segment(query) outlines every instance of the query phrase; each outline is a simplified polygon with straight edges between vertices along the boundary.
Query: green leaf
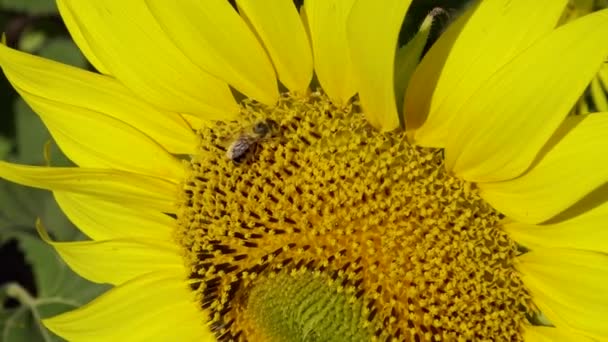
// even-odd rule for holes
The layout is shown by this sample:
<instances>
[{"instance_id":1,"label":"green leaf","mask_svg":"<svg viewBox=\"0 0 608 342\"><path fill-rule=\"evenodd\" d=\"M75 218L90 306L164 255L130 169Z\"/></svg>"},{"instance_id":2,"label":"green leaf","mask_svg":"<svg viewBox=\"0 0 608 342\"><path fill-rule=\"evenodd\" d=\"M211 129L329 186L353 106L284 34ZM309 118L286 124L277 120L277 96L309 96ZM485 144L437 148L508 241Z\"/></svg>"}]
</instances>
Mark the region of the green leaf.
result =
<instances>
[{"instance_id":1,"label":"green leaf","mask_svg":"<svg viewBox=\"0 0 608 342\"><path fill-rule=\"evenodd\" d=\"M43 341L62 341L42 326L41 319L53 316L59 313L79 307L108 289L108 286L91 283L77 275L66 266L56 253L53 248L42 241L37 235L19 232L5 236L5 239L16 239L28 262L31 266L35 279L38 294L34 296L17 284L13 283L5 287L4 294L18 300L20 306L16 309L0 311L0 322L2 341L26 341L30 342Z\"/></svg>"},{"instance_id":2,"label":"green leaf","mask_svg":"<svg viewBox=\"0 0 608 342\"><path fill-rule=\"evenodd\" d=\"M38 54L43 57L67 64L77 67L84 68L88 65L86 59L72 40L66 37L55 37L47 40L43 47L40 50Z\"/></svg>"},{"instance_id":3,"label":"green leaf","mask_svg":"<svg viewBox=\"0 0 608 342\"><path fill-rule=\"evenodd\" d=\"M0 0L0 6L4 9L6 9L15 11L24 12L31 14L50 14L58 12L56 4L54 0Z\"/></svg>"},{"instance_id":4,"label":"green leaf","mask_svg":"<svg viewBox=\"0 0 608 342\"><path fill-rule=\"evenodd\" d=\"M27 187L0 179L0 236L14 232L21 232L25 231L34 232L36 219L39 217L50 233L58 239L64 241L81 240L83 236L64 214L59 207L49 191L31 188Z\"/></svg>"},{"instance_id":5,"label":"green leaf","mask_svg":"<svg viewBox=\"0 0 608 342\"><path fill-rule=\"evenodd\" d=\"M16 136L18 151L17 159L20 163L38 165L45 165L43 149L46 142L50 139L50 135L48 131L41 120L21 98L15 102L14 109L16 116Z\"/></svg>"},{"instance_id":6,"label":"green leaf","mask_svg":"<svg viewBox=\"0 0 608 342\"><path fill-rule=\"evenodd\" d=\"M0 310L0 340L3 341L17 342L42 341L62 341L58 338L53 339L50 335L44 336L42 331L37 327L32 316L25 306L23 306L16 309L8 310Z\"/></svg>"},{"instance_id":7,"label":"green leaf","mask_svg":"<svg viewBox=\"0 0 608 342\"><path fill-rule=\"evenodd\" d=\"M11 150L13 146L13 144L11 140L6 137L2 136L0 136L0 159L5 159Z\"/></svg>"},{"instance_id":8,"label":"green leaf","mask_svg":"<svg viewBox=\"0 0 608 342\"><path fill-rule=\"evenodd\" d=\"M46 33L42 31L34 31L26 30L21 36L18 45L18 50L30 53L32 53L39 50L45 42L47 38Z\"/></svg>"},{"instance_id":9,"label":"green leaf","mask_svg":"<svg viewBox=\"0 0 608 342\"><path fill-rule=\"evenodd\" d=\"M57 239L61 241L72 241L81 240L85 237L69 220L61 210L54 198L49 193L48 196L44 196L43 203L39 217L40 217L42 223L49 232Z\"/></svg>"}]
</instances>

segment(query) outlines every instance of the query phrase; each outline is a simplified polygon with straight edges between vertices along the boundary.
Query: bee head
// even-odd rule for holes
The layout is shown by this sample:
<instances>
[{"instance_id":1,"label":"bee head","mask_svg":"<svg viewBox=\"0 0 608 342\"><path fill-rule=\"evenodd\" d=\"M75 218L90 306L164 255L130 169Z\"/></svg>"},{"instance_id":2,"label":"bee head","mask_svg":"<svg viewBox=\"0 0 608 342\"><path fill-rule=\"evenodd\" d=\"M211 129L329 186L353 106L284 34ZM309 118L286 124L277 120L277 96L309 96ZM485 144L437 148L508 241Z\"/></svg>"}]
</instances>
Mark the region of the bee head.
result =
<instances>
[{"instance_id":1,"label":"bee head","mask_svg":"<svg viewBox=\"0 0 608 342\"><path fill-rule=\"evenodd\" d=\"M265 136L277 131L279 126L277 122L271 119L267 119L267 120L260 121L255 124L253 128L253 132L261 136Z\"/></svg>"}]
</instances>

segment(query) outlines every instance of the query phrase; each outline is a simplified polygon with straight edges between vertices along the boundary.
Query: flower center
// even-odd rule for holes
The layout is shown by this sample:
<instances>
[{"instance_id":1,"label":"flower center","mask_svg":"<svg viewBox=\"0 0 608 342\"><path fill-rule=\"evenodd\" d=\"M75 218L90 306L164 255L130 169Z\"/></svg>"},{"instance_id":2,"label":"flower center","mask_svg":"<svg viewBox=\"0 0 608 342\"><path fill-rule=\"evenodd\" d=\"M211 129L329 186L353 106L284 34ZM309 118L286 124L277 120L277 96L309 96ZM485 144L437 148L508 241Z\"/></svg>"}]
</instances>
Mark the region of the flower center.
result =
<instances>
[{"instance_id":1,"label":"flower center","mask_svg":"<svg viewBox=\"0 0 608 342\"><path fill-rule=\"evenodd\" d=\"M416 147L408 143L403 132L381 133L373 129L355 104L343 108L335 107L323 93L315 92L303 98L285 94L275 107L244 101L239 122L219 122L200 129L200 154L192 157L190 177L185 181L178 219L177 239L184 249L192 286L219 340L290 341L371 340L374 336L381 340L456 340L522 340L521 328L529 309L530 298L513 266L518 246L498 227L501 215L481 199L473 185L452 176L444 170L442 150Z\"/></svg>"}]
</instances>

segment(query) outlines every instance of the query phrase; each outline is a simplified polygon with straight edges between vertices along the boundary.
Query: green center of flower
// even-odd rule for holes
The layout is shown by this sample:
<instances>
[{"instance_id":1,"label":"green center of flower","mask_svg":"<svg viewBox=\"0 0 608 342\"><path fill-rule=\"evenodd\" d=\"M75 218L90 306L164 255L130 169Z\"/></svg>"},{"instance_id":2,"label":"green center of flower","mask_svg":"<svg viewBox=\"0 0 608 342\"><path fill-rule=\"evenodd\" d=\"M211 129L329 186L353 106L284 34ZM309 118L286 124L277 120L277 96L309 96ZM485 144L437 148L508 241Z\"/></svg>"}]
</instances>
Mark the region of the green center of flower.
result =
<instances>
[{"instance_id":1,"label":"green center of flower","mask_svg":"<svg viewBox=\"0 0 608 342\"><path fill-rule=\"evenodd\" d=\"M243 317L239 321L250 326L242 327L247 336L256 336L258 339L248 338L254 341L316 341L323 342L360 341L371 341L372 332L366 328L369 324L366 320L365 307L362 302L353 299L351 294L341 291L337 291L335 287L328 286L326 277L316 276L305 270L299 270L294 272L280 272L270 277L263 277L252 287L245 305L247 309L242 312Z\"/></svg>"},{"instance_id":2,"label":"green center of flower","mask_svg":"<svg viewBox=\"0 0 608 342\"><path fill-rule=\"evenodd\" d=\"M416 147L408 143L403 132L380 133L368 125L358 106L335 107L323 93L316 92L303 98L285 94L275 107L244 101L239 122L218 123L200 129L200 154L192 157L190 177L185 182L178 220L177 240L184 248L193 290L197 293L201 307L207 311L210 325L219 340L282 341L380 340L457 340L522 340L521 328L528 312L530 298L513 266L518 246L499 228L500 214L480 198L474 186L450 175L444 170L442 150Z\"/></svg>"}]
</instances>

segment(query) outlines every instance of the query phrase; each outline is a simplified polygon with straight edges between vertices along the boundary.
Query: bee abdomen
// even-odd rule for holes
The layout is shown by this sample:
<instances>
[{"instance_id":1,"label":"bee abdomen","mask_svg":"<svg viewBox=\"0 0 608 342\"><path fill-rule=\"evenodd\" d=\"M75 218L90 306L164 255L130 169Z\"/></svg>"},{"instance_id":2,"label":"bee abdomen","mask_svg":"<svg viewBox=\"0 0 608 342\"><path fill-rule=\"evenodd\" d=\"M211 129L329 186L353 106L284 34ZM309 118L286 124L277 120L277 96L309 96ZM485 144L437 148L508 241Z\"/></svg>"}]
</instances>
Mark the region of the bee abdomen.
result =
<instances>
[{"instance_id":1,"label":"bee abdomen","mask_svg":"<svg viewBox=\"0 0 608 342\"><path fill-rule=\"evenodd\" d=\"M250 152L254 147L255 143L250 141L247 139L238 139L233 142L230 146L227 151L227 157L231 160L236 164L240 164L246 160Z\"/></svg>"}]
</instances>

